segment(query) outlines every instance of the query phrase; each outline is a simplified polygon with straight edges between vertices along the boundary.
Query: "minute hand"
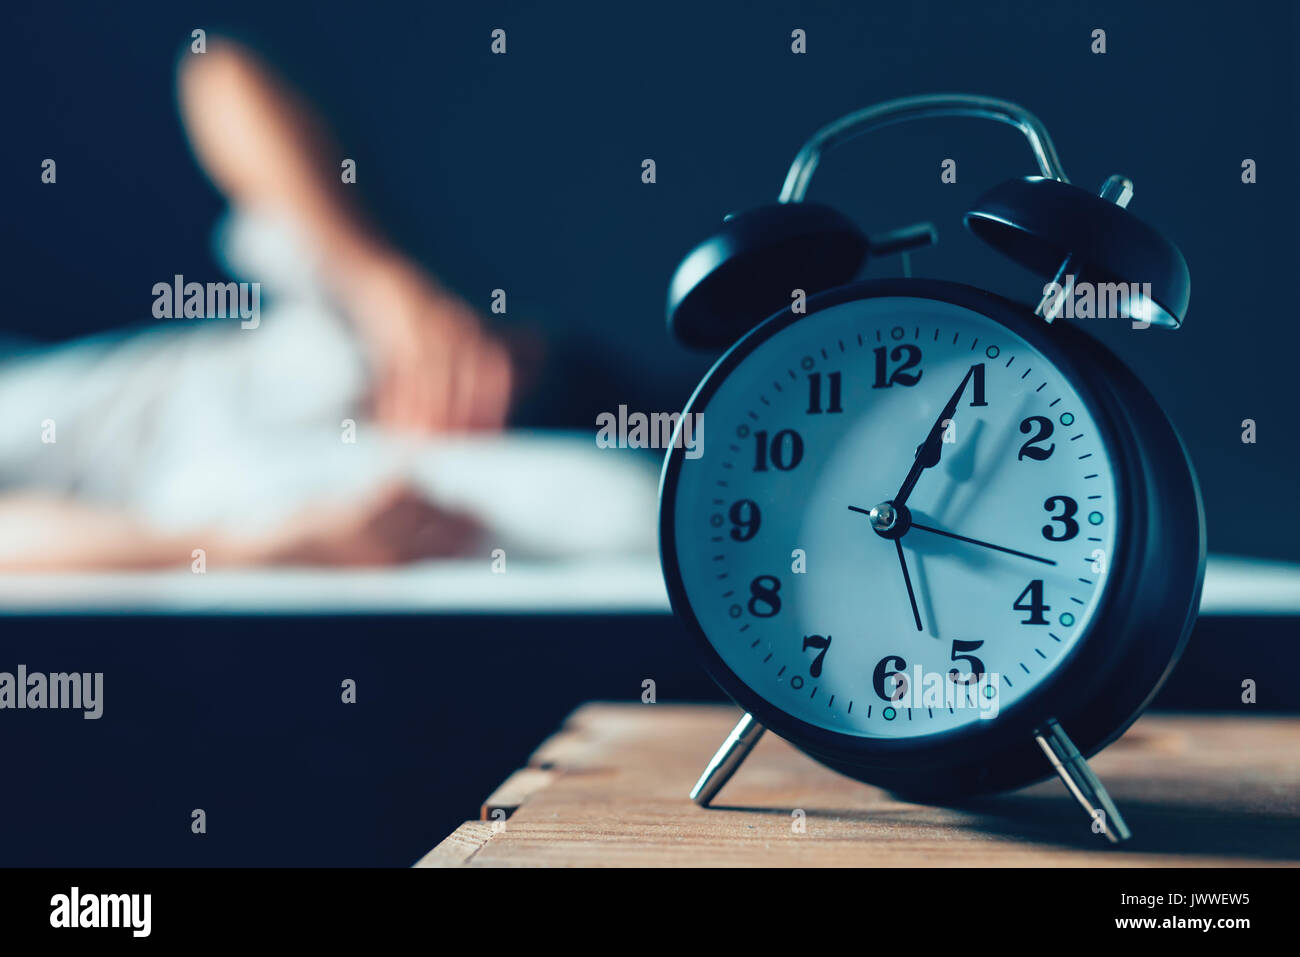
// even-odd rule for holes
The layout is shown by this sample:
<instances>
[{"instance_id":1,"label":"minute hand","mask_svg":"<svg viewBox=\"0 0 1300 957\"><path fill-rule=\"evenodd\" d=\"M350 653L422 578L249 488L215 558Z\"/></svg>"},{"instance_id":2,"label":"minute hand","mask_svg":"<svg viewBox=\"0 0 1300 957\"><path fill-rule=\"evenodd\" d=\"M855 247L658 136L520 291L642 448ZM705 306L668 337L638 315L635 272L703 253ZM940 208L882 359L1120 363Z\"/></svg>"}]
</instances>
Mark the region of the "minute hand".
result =
<instances>
[{"instance_id":1,"label":"minute hand","mask_svg":"<svg viewBox=\"0 0 1300 957\"><path fill-rule=\"evenodd\" d=\"M898 493L891 502L896 509L904 504L914 488L922 472L939 463L941 452L944 423L952 418L975 367L971 366L938 417L923 443L918 449L915 459Z\"/></svg>"}]
</instances>

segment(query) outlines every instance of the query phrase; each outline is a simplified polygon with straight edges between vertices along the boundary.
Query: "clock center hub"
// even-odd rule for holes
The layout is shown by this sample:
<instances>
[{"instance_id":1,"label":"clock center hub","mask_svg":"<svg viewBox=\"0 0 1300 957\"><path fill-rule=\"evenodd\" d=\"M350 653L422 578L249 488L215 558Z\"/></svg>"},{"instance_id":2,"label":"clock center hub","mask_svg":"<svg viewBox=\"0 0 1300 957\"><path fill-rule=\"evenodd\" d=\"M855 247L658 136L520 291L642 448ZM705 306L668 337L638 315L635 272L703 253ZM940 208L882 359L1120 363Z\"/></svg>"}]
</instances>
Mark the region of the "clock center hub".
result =
<instances>
[{"instance_id":1,"label":"clock center hub","mask_svg":"<svg viewBox=\"0 0 1300 957\"><path fill-rule=\"evenodd\" d=\"M873 507L867 514L874 530L884 538L893 539L901 537L911 526L911 517L910 512L905 505L895 506L891 501L885 501Z\"/></svg>"}]
</instances>

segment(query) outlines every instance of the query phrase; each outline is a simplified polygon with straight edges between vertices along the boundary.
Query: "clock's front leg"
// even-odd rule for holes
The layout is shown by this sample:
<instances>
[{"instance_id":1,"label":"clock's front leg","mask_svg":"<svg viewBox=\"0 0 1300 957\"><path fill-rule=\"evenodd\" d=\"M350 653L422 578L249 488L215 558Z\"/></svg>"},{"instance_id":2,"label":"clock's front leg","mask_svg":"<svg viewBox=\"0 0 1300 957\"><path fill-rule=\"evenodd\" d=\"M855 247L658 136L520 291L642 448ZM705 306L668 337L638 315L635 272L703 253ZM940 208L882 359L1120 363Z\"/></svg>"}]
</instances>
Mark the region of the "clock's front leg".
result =
<instances>
[{"instance_id":1,"label":"clock's front leg","mask_svg":"<svg viewBox=\"0 0 1300 957\"><path fill-rule=\"evenodd\" d=\"M1055 718L1049 719L1034 732L1036 741L1068 788L1080 803L1093 821L1093 829L1102 833L1114 844L1129 839L1131 833L1105 788Z\"/></svg>"},{"instance_id":2,"label":"clock's front leg","mask_svg":"<svg viewBox=\"0 0 1300 957\"><path fill-rule=\"evenodd\" d=\"M746 712L712 758L691 792L690 797L700 806L707 807L713 799L743 762L767 728Z\"/></svg>"}]
</instances>

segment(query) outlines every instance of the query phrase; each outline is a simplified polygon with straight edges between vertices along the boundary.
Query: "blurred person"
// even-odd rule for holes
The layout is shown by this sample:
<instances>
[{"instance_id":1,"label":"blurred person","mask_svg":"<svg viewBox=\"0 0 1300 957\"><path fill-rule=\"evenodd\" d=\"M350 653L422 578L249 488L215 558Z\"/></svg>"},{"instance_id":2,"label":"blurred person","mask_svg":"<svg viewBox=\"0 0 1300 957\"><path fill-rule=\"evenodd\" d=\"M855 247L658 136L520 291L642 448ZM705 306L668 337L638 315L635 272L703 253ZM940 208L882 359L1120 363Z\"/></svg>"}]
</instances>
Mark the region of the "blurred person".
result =
<instances>
[{"instance_id":1,"label":"blurred person","mask_svg":"<svg viewBox=\"0 0 1300 957\"><path fill-rule=\"evenodd\" d=\"M373 365L372 412L380 424L431 431L502 427L511 393L512 367L503 342L486 331L475 312L383 240L350 201L349 188L340 181L340 151L332 148L307 109L248 52L233 43L218 40L205 54L186 56L179 73L179 93L184 122L200 165L236 208L275 215L291 223L305 243L317 278L342 308L363 339Z\"/></svg>"},{"instance_id":2,"label":"blurred person","mask_svg":"<svg viewBox=\"0 0 1300 957\"><path fill-rule=\"evenodd\" d=\"M224 39L183 60L177 78L182 117L199 163L232 205L217 235L230 272L265 289L272 304L254 330L226 318L187 328L157 328L127 336L105 335L41 351L10 346L0 365L0 571L185 567L199 546L214 564L376 565L466 554L485 540L483 513L509 514L535 546L572 531L572 519L534 496L584 488L593 460L544 446L504 447L498 437L522 374L539 361L536 339L507 344L468 306L382 237L352 202L339 176L339 158L306 107L245 49ZM643 470L608 474L613 484L585 489L587 502L614 501L619 483L645 486ZM576 549L602 541L596 522L569 540ZM614 530L630 548L647 543L614 519ZM364 454L339 436L363 427ZM537 480L539 470L556 468L560 484ZM522 495L523 509L505 500Z\"/></svg>"}]
</instances>

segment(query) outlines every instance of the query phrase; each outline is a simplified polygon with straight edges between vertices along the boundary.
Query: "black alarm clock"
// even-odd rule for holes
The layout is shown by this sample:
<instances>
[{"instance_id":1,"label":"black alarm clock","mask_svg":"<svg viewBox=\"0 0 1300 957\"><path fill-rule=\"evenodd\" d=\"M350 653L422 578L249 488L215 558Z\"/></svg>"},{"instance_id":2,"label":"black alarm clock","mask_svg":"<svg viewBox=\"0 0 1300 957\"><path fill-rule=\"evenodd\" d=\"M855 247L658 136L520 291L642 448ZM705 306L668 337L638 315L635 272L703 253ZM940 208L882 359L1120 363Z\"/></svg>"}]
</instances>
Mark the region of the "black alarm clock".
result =
<instances>
[{"instance_id":1,"label":"black alarm clock","mask_svg":"<svg viewBox=\"0 0 1300 957\"><path fill-rule=\"evenodd\" d=\"M1121 320L1174 329L1183 321L1189 297L1188 267L1177 247L1126 209L1133 185L1111 176L1098 195L1069 184L1042 123L1014 103L974 96L938 95L897 100L854 113L817 133L796 157L778 203L732 216L684 259L671 282L667 315L672 333L689 346L725 349L682 413L707 419L707 444L690 455L676 442L665 460L660 499L661 558L672 607L691 633L709 673L746 714L707 768L691 796L707 805L767 728L837 771L914 800L944 801L1024 786L1057 772L1087 811L1094 831L1118 842L1130 831L1085 760L1119 736L1151 701L1178 660L1196 616L1205 568L1205 518L1194 470L1173 426L1141 381L1084 329L1088 321ZM1006 181L983 196L964 222L978 237L1051 282L1035 308L965 284L909 277L854 282L867 259L934 241L930 226L913 227L873 241L837 210L801 201L822 152L849 137L901 120L972 115L1011 124L1026 134L1042 175ZM1089 315L1113 316L1069 323L1061 317L1087 298Z\"/></svg>"}]
</instances>

